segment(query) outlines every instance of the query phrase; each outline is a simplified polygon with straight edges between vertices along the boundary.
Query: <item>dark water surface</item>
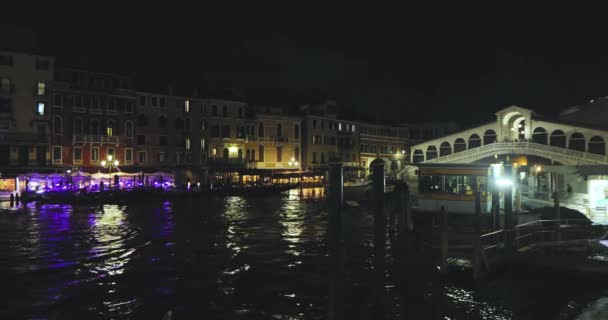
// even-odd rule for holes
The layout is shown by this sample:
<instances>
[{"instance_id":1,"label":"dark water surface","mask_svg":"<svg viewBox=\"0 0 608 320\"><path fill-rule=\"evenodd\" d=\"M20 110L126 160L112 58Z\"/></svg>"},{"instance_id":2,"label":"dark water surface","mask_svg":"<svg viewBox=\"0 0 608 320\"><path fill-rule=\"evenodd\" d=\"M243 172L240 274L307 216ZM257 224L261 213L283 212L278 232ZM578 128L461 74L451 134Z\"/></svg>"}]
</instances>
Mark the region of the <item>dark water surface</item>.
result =
<instances>
[{"instance_id":1,"label":"dark water surface","mask_svg":"<svg viewBox=\"0 0 608 320\"><path fill-rule=\"evenodd\" d=\"M327 307L326 205L321 198L323 190L317 189L298 194L298 190L281 195L261 197L208 197L199 199L164 202L157 199L125 205L80 206L31 204L18 210L0 210L0 279L3 295L0 301L0 319L160 319L171 309L174 319L326 319ZM546 284L541 275L530 285L508 274L481 287L471 286L469 274L449 280L446 287L452 309L450 319L502 319L537 318L547 308L548 319L557 319L562 308L576 309L576 314L596 310L602 311L608 304L600 284L591 288L577 288L576 292L556 294L554 288L526 288ZM371 312L372 234L373 217L369 210L346 211L345 226L347 257L347 314L350 319L377 319ZM389 313L395 319L397 307L393 284L388 271L387 285ZM547 297L538 297L536 293L546 291ZM534 303L547 303L535 308Z\"/></svg>"}]
</instances>

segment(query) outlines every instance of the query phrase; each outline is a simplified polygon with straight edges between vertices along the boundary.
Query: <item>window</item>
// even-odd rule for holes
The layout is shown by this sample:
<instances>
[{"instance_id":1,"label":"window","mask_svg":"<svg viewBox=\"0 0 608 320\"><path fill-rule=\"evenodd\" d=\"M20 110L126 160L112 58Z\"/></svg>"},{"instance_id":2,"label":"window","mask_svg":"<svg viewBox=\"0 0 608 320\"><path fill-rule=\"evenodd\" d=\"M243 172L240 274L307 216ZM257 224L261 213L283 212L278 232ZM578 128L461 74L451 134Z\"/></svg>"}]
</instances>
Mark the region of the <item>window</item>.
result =
<instances>
[{"instance_id":1,"label":"window","mask_svg":"<svg viewBox=\"0 0 608 320\"><path fill-rule=\"evenodd\" d=\"M184 122L184 130L189 131L191 130L191 120L188 118L186 118Z\"/></svg>"},{"instance_id":2,"label":"window","mask_svg":"<svg viewBox=\"0 0 608 320\"><path fill-rule=\"evenodd\" d=\"M323 152L320 153L321 157L321 163L324 164L325 162L325 153Z\"/></svg>"},{"instance_id":3,"label":"window","mask_svg":"<svg viewBox=\"0 0 608 320\"><path fill-rule=\"evenodd\" d=\"M134 106L132 102L126 102L125 107L125 112L128 113L133 113Z\"/></svg>"},{"instance_id":4,"label":"window","mask_svg":"<svg viewBox=\"0 0 608 320\"><path fill-rule=\"evenodd\" d=\"M315 128L317 127L317 123L316 119L313 119L312 122L312 127Z\"/></svg>"},{"instance_id":5,"label":"window","mask_svg":"<svg viewBox=\"0 0 608 320\"><path fill-rule=\"evenodd\" d=\"M317 163L317 152L312 152L312 163Z\"/></svg>"},{"instance_id":6,"label":"window","mask_svg":"<svg viewBox=\"0 0 608 320\"><path fill-rule=\"evenodd\" d=\"M175 128L179 130L185 129L184 128L184 120L180 118L176 118L175 121Z\"/></svg>"},{"instance_id":7,"label":"window","mask_svg":"<svg viewBox=\"0 0 608 320\"><path fill-rule=\"evenodd\" d=\"M56 106L63 106L63 97L64 96L57 94L54 95L53 104Z\"/></svg>"},{"instance_id":8,"label":"window","mask_svg":"<svg viewBox=\"0 0 608 320\"><path fill-rule=\"evenodd\" d=\"M132 164L133 160L133 149L131 148L126 148L125 151L125 164Z\"/></svg>"},{"instance_id":9,"label":"window","mask_svg":"<svg viewBox=\"0 0 608 320\"><path fill-rule=\"evenodd\" d=\"M299 148L295 148L294 151L294 159L297 161L299 161L300 157L300 152Z\"/></svg>"},{"instance_id":10,"label":"window","mask_svg":"<svg viewBox=\"0 0 608 320\"><path fill-rule=\"evenodd\" d=\"M186 138L185 139L185 146L186 150L190 150L191 139L188 137Z\"/></svg>"},{"instance_id":11,"label":"window","mask_svg":"<svg viewBox=\"0 0 608 320\"><path fill-rule=\"evenodd\" d=\"M12 99L0 98L0 112L5 112L10 113L12 110Z\"/></svg>"},{"instance_id":12,"label":"window","mask_svg":"<svg viewBox=\"0 0 608 320\"><path fill-rule=\"evenodd\" d=\"M230 126L226 125L224 126L222 126L222 137L225 138L229 138L231 133Z\"/></svg>"},{"instance_id":13,"label":"window","mask_svg":"<svg viewBox=\"0 0 608 320\"><path fill-rule=\"evenodd\" d=\"M61 135L62 133L62 118L59 116L55 116L53 122L53 133L57 135Z\"/></svg>"},{"instance_id":14,"label":"window","mask_svg":"<svg viewBox=\"0 0 608 320\"><path fill-rule=\"evenodd\" d=\"M146 101L147 99L146 98L148 97L144 96L140 96L140 105L144 106L145 104L146 106Z\"/></svg>"},{"instance_id":15,"label":"window","mask_svg":"<svg viewBox=\"0 0 608 320\"><path fill-rule=\"evenodd\" d=\"M140 145L145 145L146 143L146 136L144 135L138 135L137 138L137 144Z\"/></svg>"},{"instance_id":16,"label":"window","mask_svg":"<svg viewBox=\"0 0 608 320\"><path fill-rule=\"evenodd\" d=\"M227 108L228 107L224 105L223 107L222 105L222 115L223 117L227 117L228 115Z\"/></svg>"},{"instance_id":17,"label":"window","mask_svg":"<svg viewBox=\"0 0 608 320\"><path fill-rule=\"evenodd\" d=\"M112 156L114 159L115 155L115 151L114 148L107 148L107 156Z\"/></svg>"},{"instance_id":18,"label":"window","mask_svg":"<svg viewBox=\"0 0 608 320\"><path fill-rule=\"evenodd\" d=\"M206 148L206 142L204 138L201 138L200 141L200 148L201 150L205 150Z\"/></svg>"},{"instance_id":19,"label":"window","mask_svg":"<svg viewBox=\"0 0 608 320\"><path fill-rule=\"evenodd\" d=\"M189 100L185 100L184 103L184 112L186 112L186 113L190 112L190 102Z\"/></svg>"},{"instance_id":20,"label":"window","mask_svg":"<svg viewBox=\"0 0 608 320\"><path fill-rule=\"evenodd\" d=\"M159 152L158 155L158 161L161 163L166 163L167 161L167 159L166 152Z\"/></svg>"},{"instance_id":21,"label":"window","mask_svg":"<svg viewBox=\"0 0 608 320\"><path fill-rule=\"evenodd\" d=\"M91 134L94 135L98 135L99 133L99 121L96 119L92 119L91 122Z\"/></svg>"},{"instance_id":22,"label":"window","mask_svg":"<svg viewBox=\"0 0 608 320\"><path fill-rule=\"evenodd\" d=\"M44 82L37 82L37 95L42 96L46 94L46 86Z\"/></svg>"},{"instance_id":23,"label":"window","mask_svg":"<svg viewBox=\"0 0 608 320\"><path fill-rule=\"evenodd\" d=\"M9 55L0 55L0 65L9 66L13 66L13 57Z\"/></svg>"},{"instance_id":24,"label":"window","mask_svg":"<svg viewBox=\"0 0 608 320\"><path fill-rule=\"evenodd\" d=\"M325 121L323 120L321 120L320 125L321 129L324 129L325 125Z\"/></svg>"},{"instance_id":25,"label":"window","mask_svg":"<svg viewBox=\"0 0 608 320\"><path fill-rule=\"evenodd\" d=\"M217 116L218 114L218 109L217 105L213 105L212 108L212 116Z\"/></svg>"},{"instance_id":26,"label":"window","mask_svg":"<svg viewBox=\"0 0 608 320\"><path fill-rule=\"evenodd\" d=\"M107 120L106 131L106 135L109 136L113 136L115 124L114 120Z\"/></svg>"},{"instance_id":27,"label":"window","mask_svg":"<svg viewBox=\"0 0 608 320\"><path fill-rule=\"evenodd\" d=\"M212 156L215 158L217 154L217 150L218 149L214 148L212 150Z\"/></svg>"},{"instance_id":28,"label":"window","mask_svg":"<svg viewBox=\"0 0 608 320\"><path fill-rule=\"evenodd\" d=\"M45 136L46 134L46 126L44 125L39 125L37 128L37 132L39 136ZM8 129L8 128L9 127L5 128Z\"/></svg>"},{"instance_id":29,"label":"window","mask_svg":"<svg viewBox=\"0 0 608 320\"><path fill-rule=\"evenodd\" d=\"M166 128L167 126L168 121L166 117L164 116L160 116L158 119L157 124L158 128Z\"/></svg>"},{"instance_id":30,"label":"window","mask_svg":"<svg viewBox=\"0 0 608 320\"><path fill-rule=\"evenodd\" d=\"M160 97L159 99L159 103L160 107L165 107L165 99L164 97Z\"/></svg>"},{"instance_id":31,"label":"window","mask_svg":"<svg viewBox=\"0 0 608 320\"><path fill-rule=\"evenodd\" d=\"M352 128L352 132L355 132L355 126L353 123Z\"/></svg>"},{"instance_id":32,"label":"window","mask_svg":"<svg viewBox=\"0 0 608 320\"><path fill-rule=\"evenodd\" d=\"M276 150L277 154L276 155L276 161L278 162L282 162L282 147L277 147Z\"/></svg>"},{"instance_id":33,"label":"window","mask_svg":"<svg viewBox=\"0 0 608 320\"><path fill-rule=\"evenodd\" d=\"M277 124L276 131L276 135L277 137L281 137L282 135L282 126L281 124Z\"/></svg>"},{"instance_id":34,"label":"window","mask_svg":"<svg viewBox=\"0 0 608 320\"><path fill-rule=\"evenodd\" d=\"M220 130L219 126L215 125L211 127L211 136L212 138L216 138L220 137Z\"/></svg>"},{"instance_id":35,"label":"window","mask_svg":"<svg viewBox=\"0 0 608 320\"><path fill-rule=\"evenodd\" d=\"M79 117L75 117L73 121L73 133L76 134L81 134L82 132L82 119Z\"/></svg>"},{"instance_id":36,"label":"window","mask_svg":"<svg viewBox=\"0 0 608 320\"><path fill-rule=\"evenodd\" d=\"M52 160L53 158L53 164L62 164L62 147L60 146L54 146L53 149L53 155Z\"/></svg>"},{"instance_id":37,"label":"window","mask_svg":"<svg viewBox=\"0 0 608 320\"><path fill-rule=\"evenodd\" d=\"M300 137L300 129L299 125L296 124L294 127L294 137L295 139L299 139Z\"/></svg>"},{"instance_id":38,"label":"window","mask_svg":"<svg viewBox=\"0 0 608 320\"><path fill-rule=\"evenodd\" d=\"M76 164L81 164L82 162L82 148L80 147L74 147L73 150L73 163Z\"/></svg>"},{"instance_id":39,"label":"window","mask_svg":"<svg viewBox=\"0 0 608 320\"><path fill-rule=\"evenodd\" d=\"M147 153L144 151L139 151L138 156L138 161L140 164L144 164L146 163Z\"/></svg>"},{"instance_id":40,"label":"window","mask_svg":"<svg viewBox=\"0 0 608 320\"><path fill-rule=\"evenodd\" d=\"M97 147L91 147L91 162L93 163L97 163L99 160L99 148Z\"/></svg>"},{"instance_id":41,"label":"window","mask_svg":"<svg viewBox=\"0 0 608 320\"><path fill-rule=\"evenodd\" d=\"M44 116L46 113L46 103L44 102L38 102L37 105L37 114L41 116Z\"/></svg>"},{"instance_id":42,"label":"window","mask_svg":"<svg viewBox=\"0 0 608 320\"><path fill-rule=\"evenodd\" d=\"M342 131L342 123L338 123L338 130L341 131Z\"/></svg>"},{"instance_id":43,"label":"window","mask_svg":"<svg viewBox=\"0 0 608 320\"><path fill-rule=\"evenodd\" d=\"M46 60L36 59L36 61L35 65L37 70L48 70L49 68L49 64L50 64L48 60Z\"/></svg>"},{"instance_id":44,"label":"window","mask_svg":"<svg viewBox=\"0 0 608 320\"><path fill-rule=\"evenodd\" d=\"M133 123L130 121L126 121L125 124L125 135L128 137L132 137L133 135Z\"/></svg>"},{"instance_id":45,"label":"window","mask_svg":"<svg viewBox=\"0 0 608 320\"><path fill-rule=\"evenodd\" d=\"M238 127L237 130L237 139L244 139L246 136L245 127Z\"/></svg>"},{"instance_id":46,"label":"window","mask_svg":"<svg viewBox=\"0 0 608 320\"><path fill-rule=\"evenodd\" d=\"M168 144L168 137L166 136L159 136L159 145L162 146L167 146Z\"/></svg>"},{"instance_id":47,"label":"window","mask_svg":"<svg viewBox=\"0 0 608 320\"><path fill-rule=\"evenodd\" d=\"M260 137L264 137L264 127L263 123L259 123L258 132L258 136Z\"/></svg>"},{"instance_id":48,"label":"window","mask_svg":"<svg viewBox=\"0 0 608 320\"><path fill-rule=\"evenodd\" d=\"M262 146L259 146L259 160L260 162L264 162L264 146L260 145Z\"/></svg>"},{"instance_id":49,"label":"window","mask_svg":"<svg viewBox=\"0 0 608 320\"><path fill-rule=\"evenodd\" d=\"M151 96L151 105L154 107L158 106L157 105L157 97L153 96L152 98Z\"/></svg>"},{"instance_id":50,"label":"window","mask_svg":"<svg viewBox=\"0 0 608 320\"><path fill-rule=\"evenodd\" d=\"M201 131L205 131L207 127L207 123L206 120L201 120Z\"/></svg>"}]
</instances>

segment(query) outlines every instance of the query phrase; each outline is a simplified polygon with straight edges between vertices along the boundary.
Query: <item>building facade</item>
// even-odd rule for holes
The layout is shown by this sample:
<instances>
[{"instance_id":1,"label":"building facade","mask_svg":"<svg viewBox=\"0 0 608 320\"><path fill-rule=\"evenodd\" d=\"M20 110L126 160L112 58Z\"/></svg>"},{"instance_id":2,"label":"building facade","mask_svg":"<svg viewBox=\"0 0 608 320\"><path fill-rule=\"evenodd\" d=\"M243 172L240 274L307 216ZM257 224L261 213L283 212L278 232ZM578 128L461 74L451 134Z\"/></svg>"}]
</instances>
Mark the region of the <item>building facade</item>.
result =
<instances>
[{"instance_id":1,"label":"building facade","mask_svg":"<svg viewBox=\"0 0 608 320\"><path fill-rule=\"evenodd\" d=\"M301 167L301 137L302 133L301 124L301 118L287 115L284 109L280 108L261 108L259 107L254 109L255 115L255 121L258 132L257 137L249 137L247 145L250 146L246 149L251 152L251 158L257 160L252 165L258 169L283 170L299 170ZM255 157L256 148L258 156L257 159Z\"/></svg>"},{"instance_id":2,"label":"building facade","mask_svg":"<svg viewBox=\"0 0 608 320\"><path fill-rule=\"evenodd\" d=\"M49 140L50 98L48 85L52 82L54 75L54 59L51 57L0 51L0 168L18 168L23 169L37 167L45 167L49 165Z\"/></svg>"},{"instance_id":3,"label":"building facade","mask_svg":"<svg viewBox=\"0 0 608 320\"><path fill-rule=\"evenodd\" d=\"M329 101L318 105L306 105L299 108L303 118L302 126L303 130L302 148L303 148L302 158L303 168L309 171L322 171L326 169L330 159L336 159L338 155L338 141L337 126L338 126L335 101Z\"/></svg>"},{"instance_id":4,"label":"building facade","mask_svg":"<svg viewBox=\"0 0 608 320\"><path fill-rule=\"evenodd\" d=\"M386 167L385 169L389 177L396 178L398 172L403 169L408 160L408 140L409 132L407 129L397 126L392 126L376 124L368 124L362 123L360 126L360 163L362 168L364 168L366 175L369 175L370 163L377 158L382 158L385 162Z\"/></svg>"},{"instance_id":5,"label":"building facade","mask_svg":"<svg viewBox=\"0 0 608 320\"><path fill-rule=\"evenodd\" d=\"M131 79L118 75L71 69L57 68L55 75L55 80L51 88L52 98L50 111L51 137L50 145L52 165L66 170L79 168L89 172L104 171L101 165L111 157L112 162L117 161L121 168L129 167L134 165L134 145L133 140L135 128L134 118L135 110L135 93Z\"/></svg>"}]
</instances>

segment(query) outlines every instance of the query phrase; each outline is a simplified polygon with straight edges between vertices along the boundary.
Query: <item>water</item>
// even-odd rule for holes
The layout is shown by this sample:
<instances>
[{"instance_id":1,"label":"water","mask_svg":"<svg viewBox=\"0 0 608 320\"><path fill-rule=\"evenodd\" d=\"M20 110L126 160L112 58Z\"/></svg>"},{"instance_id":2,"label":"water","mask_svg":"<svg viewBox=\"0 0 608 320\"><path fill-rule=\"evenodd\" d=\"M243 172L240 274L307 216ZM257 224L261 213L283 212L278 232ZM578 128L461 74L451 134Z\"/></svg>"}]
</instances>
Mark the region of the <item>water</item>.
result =
<instances>
[{"instance_id":1,"label":"water","mask_svg":"<svg viewBox=\"0 0 608 320\"><path fill-rule=\"evenodd\" d=\"M174 319L326 319L327 305L326 207L321 189L307 189L302 195L295 191L287 194L263 197L209 197L201 199L164 202L155 199L137 204L88 206L30 204L18 210L0 210L0 281L3 291L0 307L0 319L160 319L171 309ZM450 319L535 319L547 309L551 315L563 314L568 319L593 319L606 310L608 296L601 285L591 288L581 287L558 294L549 289L542 298L533 295L542 291L542 278L531 285L508 274L480 286L471 285L469 274L455 274L446 284ZM371 212L365 209L349 209L345 213L347 287L345 295L348 317L352 319L373 319L370 291L373 271L373 220ZM398 307L391 272L387 272L387 313L395 319ZM387 237L389 261L390 266L390 237ZM537 308L530 305L540 302L548 302Z\"/></svg>"}]
</instances>

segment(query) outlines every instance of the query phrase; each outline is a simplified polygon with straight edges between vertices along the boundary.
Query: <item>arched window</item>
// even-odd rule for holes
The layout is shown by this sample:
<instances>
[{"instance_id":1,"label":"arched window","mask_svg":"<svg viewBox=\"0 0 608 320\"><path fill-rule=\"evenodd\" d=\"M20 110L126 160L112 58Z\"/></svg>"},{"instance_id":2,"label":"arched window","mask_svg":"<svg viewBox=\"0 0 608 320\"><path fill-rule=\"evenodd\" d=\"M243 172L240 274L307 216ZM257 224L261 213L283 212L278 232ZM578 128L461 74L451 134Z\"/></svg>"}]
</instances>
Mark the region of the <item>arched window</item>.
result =
<instances>
[{"instance_id":1,"label":"arched window","mask_svg":"<svg viewBox=\"0 0 608 320\"><path fill-rule=\"evenodd\" d=\"M247 161L251 161L251 152L248 148L246 151L246 159Z\"/></svg>"},{"instance_id":2,"label":"arched window","mask_svg":"<svg viewBox=\"0 0 608 320\"><path fill-rule=\"evenodd\" d=\"M265 146L261 145L259 147L259 160L260 162L264 162L264 147Z\"/></svg>"},{"instance_id":3,"label":"arched window","mask_svg":"<svg viewBox=\"0 0 608 320\"><path fill-rule=\"evenodd\" d=\"M460 138L459 138L455 140L454 144L454 148L453 152L456 153L464 151L467 149L466 143L464 139Z\"/></svg>"},{"instance_id":4,"label":"arched window","mask_svg":"<svg viewBox=\"0 0 608 320\"><path fill-rule=\"evenodd\" d=\"M99 121L96 119L91 119L91 135L99 135Z\"/></svg>"},{"instance_id":5,"label":"arched window","mask_svg":"<svg viewBox=\"0 0 608 320\"><path fill-rule=\"evenodd\" d=\"M228 160L229 158L229 150L226 148L224 148L223 151L223 158L224 160Z\"/></svg>"},{"instance_id":6,"label":"arched window","mask_svg":"<svg viewBox=\"0 0 608 320\"><path fill-rule=\"evenodd\" d=\"M81 134L83 130L82 125L82 119L79 117L75 117L73 123L73 133L76 134Z\"/></svg>"},{"instance_id":7,"label":"arched window","mask_svg":"<svg viewBox=\"0 0 608 320\"><path fill-rule=\"evenodd\" d=\"M125 136L129 137L133 137L133 123L131 121L127 120L126 122L125 120Z\"/></svg>"},{"instance_id":8,"label":"arched window","mask_svg":"<svg viewBox=\"0 0 608 320\"><path fill-rule=\"evenodd\" d=\"M256 151L255 153L255 149L251 149L251 158L250 158L252 162L254 162L256 158L255 155Z\"/></svg>"},{"instance_id":9,"label":"arched window","mask_svg":"<svg viewBox=\"0 0 608 320\"><path fill-rule=\"evenodd\" d=\"M258 136L260 137L264 137L264 127L263 123L259 123L258 130Z\"/></svg>"},{"instance_id":10,"label":"arched window","mask_svg":"<svg viewBox=\"0 0 608 320\"><path fill-rule=\"evenodd\" d=\"M438 152L437 154L437 149L436 147L431 145L427 147L426 155L426 159L429 160L431 160L437 158Z\"/></svg>"},{"instance_id":11,"label":"arched window","mask_svg":"<svg viewBox=\"0 0 608 320\"><path fill-rule=\"evenodd\" d=\"M468 141L469 149L476 148L481 146L481 140L478 134L472 134L469 138L469 143Z\"/></svg>"},{"instance_id":12,"label":"arched window","mask_svg":"<svg viewBox=\"0 0 608 320\"><path fill-rule=\"evenodd\" d=\"M276 135L277 137L281 137L282 135L282 126L281 124L277 124L276 131Z\"/></svg>"},{"instance_id":13,"label":"arched window","mask_svg":"<svg viewBox=\"0 0 608 320\"><path fill-rule=\"evenodd\" d=\"M497 141L496 131L495 133L495 131L490 129L491 130L486 130L484 134L483 143L485 145L493 143Z\"/></svg>"},{"instance_id":14,"label":"arched window","mask_svg":"<svg viewBox=\"0 0 608 320\"><path fill-rule=\"evenodd\" d=\"M184 120L181 118L179 117L175 119L175 128L179 130L185 129L184 128Z\"/></svg>"},{"instance_id":15,"label":"arched window","mask_svg":"<svg viewBox=\"0 0 608 320\"><path fill-rule=\"evenodd\" d=\"M532 138L532 142L535 143L546 145L548 136L547 131L542 127L538 127L533 130Z\"/></svg>"},{"instance_id":16,"label":"arched window","mask_svg":"<svg viewBox=\"0 0 608 320\"><path fill-rule=\"evenodd\" d=\"M448 142L443 142L442 144L441 142L439 153L440 156L446 156L451 154L452 153L452 149L450 143Z\"/></svg>"},{"instance_id":17,"label":"arched window","mask_svg":"<svg viewBox=\"0 0 608 320\"><path fill-rule=\"evenodd\" d=\"M157 124L158 128L167 128L168 120L166 116L161 115L158 119Z\"/></svg>"},{"instance_id":18,"label":"arched window","mask_svg":"<svg viewBox=\"0 0 608 320\"><path fill-rule=\"evenodd\" d=\"M570 136L569 143L569 149L573 150L584 151L585 151L585 140L584 136L580 133L574 133Z\"/></svg>"},{"instance_id":19,"label":"arched window","mask_svg":"<svg viewBox=\"0 0 608 320\"><path fill-rule=\"evenodd\" d=\"M422 150L418 149L414 151L413 156L413 162L415 163L419 163L424 161L424 153Z\"/></svg>"},{"instance_id":20,"label":"arched window","mask_svg":"<svg viewBox=\"0 0 608 320\"><path fill-rule=\"evenodd\" d=\"M148 122L148 120L146 116L142 114L143 115L139 115L137 119L137 124L139 127L143 127L147 126Z\"/></svg>"},{"instance_id":21,"label":"arched window","mask_svg":"<svg viewBox=\"0 0 608 320\"><path fill-rule=\"evenodd\" d=\"M110 119L106 121L106 135L108 136L112 136L114 135L116 130L115 129L115 121Z\"/></svg>"},{"instance_id":22,"label":"arched window","mask_svg":"<svg viewBox=\"0 0 608 320\"><path fill-rule=\"evenodd\" d=\"M603 138L599 136L594 136L589 140L588 147L588 152L601 155L605 155L605 142Z\"/></svg>"},{"instance_id":23,"label":"arched window","mask_svg":"<svg viewBox=\"0 0 608 320\"><path fill-rule=\"evenodd\" d=\"M294 127L294 137L295 139L299 139L300 137L300 126L296 124Z\"/></svg>"},{"instance_id":24,"label":"arched window","mask_svg":"<svg viewBox=\"0 0 608 320\"><path fill-rule=\"evenodd\" d=\"M566 137L563 131L559 130L556 130L551 133L550 140L550 145L552 146L564 148L566 147Z\"/></svg>"},{"instance_id":25,"label":"arched window","mask_svg":"<svg viewBox=\"0 0 608 320\"><path fill-rule=\"evenodd\" d=\"M62 118L59 116L55 116L53 120L53 133L56 135L62 135L63 130L62 125Z\"/></svg>"}]
</instances>

